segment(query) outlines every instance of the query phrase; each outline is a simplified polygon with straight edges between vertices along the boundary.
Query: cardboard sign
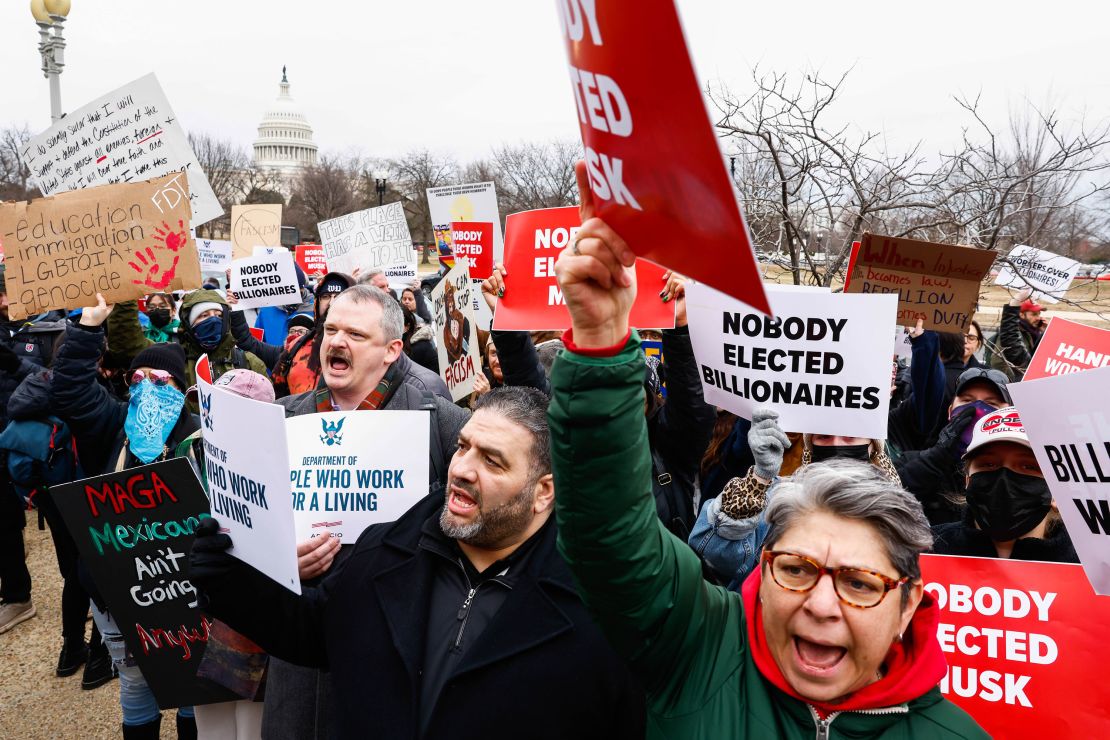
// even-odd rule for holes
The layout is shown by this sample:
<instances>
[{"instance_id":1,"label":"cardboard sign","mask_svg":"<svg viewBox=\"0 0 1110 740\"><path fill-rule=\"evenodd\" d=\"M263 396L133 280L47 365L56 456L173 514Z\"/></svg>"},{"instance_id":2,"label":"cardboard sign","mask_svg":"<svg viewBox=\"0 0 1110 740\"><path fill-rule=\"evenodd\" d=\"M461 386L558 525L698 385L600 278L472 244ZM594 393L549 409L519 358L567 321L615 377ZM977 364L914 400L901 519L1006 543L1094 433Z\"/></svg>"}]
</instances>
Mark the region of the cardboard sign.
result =
<instances>
[{"instance_id":1,"label":"cardboard sign","mask_svg":"<svg viewBox=\"0 0 1110 740\"><path fill-rule=\"evenodd\" d=\"M507 219L505 297L499 298L492 328L499 330L564 330L570 328L571 320L556 279L554 267L561 250L572 244L580 225L577 207L565 207L530 211L509 215ZM674 304L664 303L658 294L665 284L663 280L665 269L641 259L636 264L638 291L630 316L631 325L641 328L674 328Z\"/></svg>"},{"instance_id":2,"label":"cardboard sign","mask_svg":"<svg viewBox=\"0 0 1110 740\"><path fill-rule=\"evenodd\" d=\"M1008 386L1030 440L1038 462L1092 586L1098 594L1110 595L1110 392L1110 367L1026 382L1014 383Z\"/></svg>"},{"instance_id":3,"label":"cardboard sign","mask_svg":"<svg viewBox=\"0 0 1110 740\"><path fill-rule=\"evenodd\" d=\"M192 213L183 220L194 228L222 215L223 210L154 74L148 74L69 113L49 129L28 141L19 152L44 196L100 185L135 182L185 172Z\"/></svg>"},{"instance_id":4,"label":"cardboard sign","mask_svg":"<svg viewBox=\"0 0 1110 740\"><path fill-rule=\"evenodd\" d=\"M238 259L231 263L230 288L236 295L238 302L235 306L236 310L269 306L280 306L301 303L299 284L292 255L285 249L278 253Z\"/></svg>"},{"instance_id":5,"label":"cardboard sign","mask_svg":"<svg viewBox=\"0 0 1110 740\"><path fill-rule=\"evenodd\" d=\"M1102 671L1110 656L1103 635L1110 618L1110 600L1094 596L1078 565L932 555L920 557L925 590L935 598L942 612L937 636L948 663L948 673L939 686L945 696L968 712L991 736L998 738L1092 738L1104 736L1110 724L1110 713Z\"/></svg>"},{"instance_id":6,"label":"cardboard sign","mask_svg":"<svg viewBox=\"0 0 1110 740\"><path fill-rule=\"evenodd\" d=\"M891 336L897 301L894 296L837 294L766 286L774 319L756 311L738 301L699 283L687 286L687 307L692 345L702 378L706 402L726 409L748 420L756 407L769 407L779 412L779 425L789 431L885 439L891 382L891 347L880 338Z\"/></svg>"},{"instance_id":7,"label":"cardboard sign","mask_svg":"<svg viewBox=\"0 0 1110 740\"><path fill-rule=\"evenodd\" d=\"M1020 245L1013 248L1007 258L1009 263L1003 262L994 284L1013 289L1033 287L1033 299L1054 303L1063 297L1079 270L1080 263L1071 259L1026 245Z\"/></svg>"},{"instance_id":8,"label":"cardboard sign","mask_svg":"<svg viewBox=\"0 0 1110 740\"><path fill-rule=\"evenodd\" d=\"M1110 366L1110 331L1089 326L1058 317L1052 317L1023 377L1025 381Z\"/></svg>"},{"instance_id":9,"label":"cardboard sign","mask_svg":"<svg viewBox=\"0 0 1110 740\"><path fill-rule=\"evenodd\" d=\"M504 244L494 182L483 182L430 188L426 190L431 222L434 227L450 230L450 224L454 222L483 223L491 223L493 227L493 263L500 263L504 261Z\"/></svg>"},{"instance_id":10,"label":"cardboard sign","mask_svg":"<svg viewBox=\"0 0 1110 740\"><path fill-rule=\"evenodd\" d=\"M899 325L914 327L919 319L923 320L925 329L943 332L964 332L975 313L981 280L990 271L995 255L994 251L868 234L864 234L849 283L845 287L845 293L896 294L899 300L897 319Z\"/></svg>"},{"instance_id":11,"label":"cardboard sign","mask_svg":"<svg viewBox=\"0 0 1110 740\"><path fill-rule=\"evenodd\" d=\"M303 244L295 246L296 251L295 258L297 263L307 275L324 274L328 273L328 267L324 250L321 245Z\"/></svg>"},{"instance_id":12,"label":"cardboard sign","mask_svg":"<svg viewBox=\"0 0 1110 740\"><path fill-rule=\"evenodd\" d=\"M289 457L285 432L285 412L283 407L245 398L212 384L207 355L197 362L196 371L207 477L212 516L218 520L222 531L228 533L234 543L229 553L297 594L301 593L290 491Z\"/></svg>"},{"instance_id":13,"label":"cardboard sign","mask_svg":"<svg viewBox=\"0 0 1110 740\"><path fill-rule=\"evenodd\" d=\"M432 305L431 310L435 326L440 372L451 392L454 402L464 398L472 392L477 374L482 372L481 357L477 339L476 322L473 305L475 287L469 276L467 264L459 263L441 279L431 292Z\"/></svg>"},{"instance_id":14,"label":"cardboard sign","mask_svg":"<svg viewBox=\"0 0 1110 740\"><path fill-rule=\"evenodd\" d=\"M291 417L286 420L287 437L289 441L292 499L298 541L325 534L339 538L352 545L367 526L395 520L429 493L429 433L430 415L424 411L374 410L323 413Z\"/></svg>"},{"instance_id":15,"label":"cardboard sign","mask_svg":"<svg viewBox=\"0 0 1110 740\"><path fill-rule=\"evenodd\" d=\"M557 4L566 46L575 109L578 116L590 186L600 216L641 256L725 292L764 312L769 310L754 251L695 75L673 0L647 0L635 3L602 3L562 0Z\"/></svg>"},{"instance_id":16,"label":"cardboard sign","mask_svg":"<svg viewBox=\"0 0 1110 740\"><path fill-rule=\"evenodd\" d=\"M466 260L469 267L470 276L474 280L484 280L492 275L493 265L493 224L488 222L469 222L459 221L450 223L453 246L453 253L456 260Z\"/></svg>"},{"instance_id":17,"label":"cardboard sign","mask_svg":"<svg viewBox=\"0 0 1110 740\"><path fill-rule=\"evenodd\" d=\"M6 276L10 318L19 319L55 309L71 309L96 305L96 293L102 293L108 303L132 300L149 293L200 288L201 277L196 246L189 232L190 203L187 178L180 172L146 181L93 187L26 202L0 203L0 236L6 248Z\"/></svg>"},{"instance_id":18,"label":"cardboard sign","mask_svg":"<svg viewBox=\"0 0 1110 740\"><path fill-rule=\"evenodd\" d=\"M231 239L234 259L238 259L251 256L255 246L266 246L277 247L281 246L281 232L282 206L278 204L254 204L250 205L233 205L231 220Z\"/></svg>"},{"instance_id":19,"label":"cardboard sign","mask_svg":"<svg viewBox=\"0 0 1110 740\"><path fill-rule=\"evenodd\" d=\"M364 274L379 269L384 270L387 278L411 278L416 276L416 258L403 206L400 202L363 210L318 223L318 229L326 260L331 269L351 275L357 268Z\"/></svg>"},{"instance_id":20,"label":"cardboard sign","mask_svg":"<svg viewBox=\"0 0 1110 740\"><path fill-rule=\"evenodd\" d=\"M98 476L53 488L51 495L62 515L81 556L161 709L240 699L226 688L196 678L212 623L196 606L197 593L189 578L189 555L197 524L208 515L208 500L189 462L182 457Z\"/></svg>"},{"instance_id":21,"label":"cardboard sign","mask_svg":"<svg viewBox=\"0 0 1110 740\"><path fill-rule=\"evenodd\" d=\"M208 240L198 239L196 242L200 266L202 271L213 272L222 272L229 268L232 260L232 245L230 241L220 240Z\"/></svg>"}]
</instances>

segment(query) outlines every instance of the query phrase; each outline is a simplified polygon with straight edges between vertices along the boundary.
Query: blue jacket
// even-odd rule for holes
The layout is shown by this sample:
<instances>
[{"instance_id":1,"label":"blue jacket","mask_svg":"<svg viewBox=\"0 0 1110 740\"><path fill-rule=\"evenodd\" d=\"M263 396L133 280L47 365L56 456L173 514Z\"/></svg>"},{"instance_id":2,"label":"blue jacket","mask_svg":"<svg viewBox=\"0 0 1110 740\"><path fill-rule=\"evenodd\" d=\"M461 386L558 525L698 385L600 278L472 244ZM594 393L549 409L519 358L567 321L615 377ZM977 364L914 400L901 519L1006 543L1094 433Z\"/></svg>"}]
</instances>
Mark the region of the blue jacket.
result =
<instances>
[{"instance_id":1,"label":"blue jacket","mask_svg":"<svg viewBox=\"0 0 1110 740\"><path fill-rule=\"evenodd\" d=\"M743 581L758 565L761 549L769 528L762 511L758 514L738 521L721 512L719 498L714 498L704 504L687 541L698 555L731 591L739 592ZM769 504L778 481L777 477L767 490L766 499Z\"/></svg>"}]
</instances>

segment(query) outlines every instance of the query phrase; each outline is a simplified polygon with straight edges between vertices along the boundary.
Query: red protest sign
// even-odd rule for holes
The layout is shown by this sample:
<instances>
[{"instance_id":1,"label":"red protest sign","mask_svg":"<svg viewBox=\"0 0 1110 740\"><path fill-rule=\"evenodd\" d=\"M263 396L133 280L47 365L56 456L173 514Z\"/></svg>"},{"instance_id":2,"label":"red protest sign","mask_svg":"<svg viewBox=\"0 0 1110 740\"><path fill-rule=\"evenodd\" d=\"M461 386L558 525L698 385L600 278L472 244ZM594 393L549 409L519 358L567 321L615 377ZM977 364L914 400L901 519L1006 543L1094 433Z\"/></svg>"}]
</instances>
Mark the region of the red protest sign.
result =
<instances>
[{"instance_id":1,"label":"red protest sign","mask_svg":"<svg viewBox=\"0 0 1110 740\"><path fill-rule=\"evenodd\" d=\"M506 220L505 237L505 296L499 299L492 329L509 331L564 330L570 328L571 321L555 276L554 266L562 249L572 244L580 223L577 207L565 207L530 211L509 215ZM636 264L638 291L630 316L632 326L643 328L674 328L674 303L664 303L658 294L664 286L665 269L639 258Z\"/></svg>"},{"instance_id":2,"label":"red protest sign","mask_svg":"<svg viewBox=\"0 0 1110 740\"><path fill-rule=\"evenodd\" d=\"M730 295L763 312L770 312L755 257L696 78L673 0L644 0L634 3L600 3L583 0L561 0L558 4L591 189L601 217L616 230L639 256L668 267Z\"/></svg>"},{"instance_id":3,"label":"red protest sign","mask_svg":"<svg viewBox=\"0 0 1110 740\"><path fill-rule=\"evenodd\" d=\"M1051 376L1110 366L1110 331L1081 324L1058 317L1053 317L1039 343L1028 368L1023 377L1026 381Z\"/></svg>"},{"instance_id":4,"label":"red protest sign","mask_svg":"<svg viewBox=\"0 0 1110 740\"><path fill-rule=\"evenodd\" d=\"M920 558L926 591L936 598L941 611L938 639L948 661L948 674L940 683L941 692L971 715L993 737L1087 738L1103 736L1110 728L1110 709L1101 672L1110 653L1101 634L1110 620L1110 599L1095 595L1081 565L930 555Z\"/></svg>"},{"instance_id":5,"label":"red protest sign","mask_svg":"<svg viewBox=\"0 0 1110 740\"><path fill-rule=\"evenodd\" d=\"M845 279L844 292L848 292L852 274L853 273L861 244L861 241L853 241L852 244L847 269L845 275Z\"/></svg>"},{"instance_id":6,"label":"red protest sign","mask_svg":"<svg viewBox=\"0 0 1110 740\"><path fill-rule=\"evenodd\" d=\"M472 279L487 279L493 272L493 224L489 222L452 222L450 226L454 245L454 256L456 260L466 258L469 263L469 274Z\"/></svg>"},{"instance_id":7,"label":"red protest sign","mask_svg":"<svg viewBox=\"0 0 1110 740\"><path fill-rule=\"evenodd\" d=\"M327 267L325 253L323 245L307 244L296 245L295 252L295 261L302 269L306 274L310 275L318 273L322 274L327 272Z\"/></svg>"}]
</instances>

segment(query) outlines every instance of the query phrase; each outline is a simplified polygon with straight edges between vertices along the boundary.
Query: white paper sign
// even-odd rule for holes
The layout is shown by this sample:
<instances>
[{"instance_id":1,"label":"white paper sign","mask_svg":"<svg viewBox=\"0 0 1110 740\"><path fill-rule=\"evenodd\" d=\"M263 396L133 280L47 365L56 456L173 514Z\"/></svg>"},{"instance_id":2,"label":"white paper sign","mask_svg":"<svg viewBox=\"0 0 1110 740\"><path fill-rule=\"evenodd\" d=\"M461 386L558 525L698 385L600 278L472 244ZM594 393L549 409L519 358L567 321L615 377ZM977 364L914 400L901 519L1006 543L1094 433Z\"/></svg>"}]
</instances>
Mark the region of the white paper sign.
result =
<instances>
[{"instance_id":1,"label":"white paper sign","mask_svg":"<svg viewBox=\"0 0 1110 740\"><path fill-rule=\"evenodd\" d=\"M441 225L449 227L451 222L488 222L493 224L493 246L494 264L502 263L504 259L504 242L494 182L484 182L431 188L426 191L432 225Z\"/></svg>"},{"instance_id":2,"label":"white paper sign","mask_svg":"<svg viewBox=\"0 0 1110 740\"><path fill-rule=\"evenodd\" d=\"M891 382L891 346L880 339L890 336L896 323L897 295L835 294L822 291L779 290L777 285L765 285L774 317L765 316L739 301L698 283L687 287L687 306L691 337L706 400L750 420L754 408L769 406L780 413L779 424L786 431L885 439Z\"/></svg>"},{"instance_id":3,"label":"white paper sign","mask_svg":"<svg viewBox=\"0 0 1110 740\"><path fill-rule=\"evenodd\" d=\"M318 230L328 266L330 270L352 274L357 267L363 274L376 269L384 270L388 279L417 277L416 257L402 204L398 202L356 212L318 223Z\"/></svg>"},{"instance_id":4,"label":"white paper sign","mask_svg":"<svg viewBox=\"0 0 1110 740\"><path fill-rule=\"evenodd\" d=\"M907 327L899 326L895 328L894 349L893 354L899 358L909 360L912 356L912 346Z\"/></svg>"},{"instance_id":5,"label":"white paper sign","mask_svg":"<svg viewBox=\"0 0 1110 740\"><path fill-rule=\"evenodd\" d=\"M253 247L252 256L270 256L283 253L290 253L286 247L280 246L264 246L261 245Z\"/></svg>"},{"instance_id":6,"label":"white paper sign","mask_svg":"<svg viewBox=\"0 0 1110 740\"><path fill-rule=\"evenodd\" d=\"M196 372L202 423L206 475L212 515L232 540L231 554L297 594L301 593L297 562L292 503L289 494L289 470L284 407L244 398L210 383L207 355L197 362Z\"/></svg>"},{"instance_id":7,"label":"white paper sign","mask_svg":"<svg viewBox=\"0 0 1110 740\"><path fill-rule=\"evenodd\" d=\"M429 493L429 432L430 414L424 411L363 410L314 414L287 418L286 427L289 442L292 498L298 541L328 533L352 545L365 528L373 524L393 521Z\"/></svg>"},{"instance_id":8,"label":"white paper sign","mask_svg":"<svg viewBox=\"0 0 1110 740\"><path fill-rule=\"evenodd\" d=\"M300 291L292 254L284 250L280 253L270 255L254 256L233 261L231 265L231 289L238 299L235 309L240 309L297 304L301 302Z\"/></svg>"},{"instance_id":9,"label":"white paper sign","mask_svg":"<svg viewBox=\"0 0 1110 740\"><path fill-rule=\"evenodd\" d=\"M996 279L995 284L1014 289L1030 287L1034 288L1033 299L1054 303L1063 297L1079 270L1080 262L1049 252L1025 245L1020 245L1013 248L1007 257L1018 269L1016 274L1009 264L1003 264Z\"/></svg>"},{"instance_id":10,"label":"white paper sign","mask_svg":"<svg viewBox=\"0 0 1110 740\"><path fill-rule=\"evenodd\" d=\"M72 112L22 147L19 153L44 195L99 185L146 180L179 171L187 172L193 217L190 225L194 228L222 215L223 210L154 74L148 74Z\"/></svg>"},{"instance_id":11,"label":"white paper sign","mask_svg":"<svg viewBox=\"0 0 1110 740\"><path fill-rule=\"evenodd\" d=\"M471 281L467 264L459 263L442 278L432 291L432 314L435 326L440 372L452 394L452 400L457 401L472 393L477 373L482 372L480 354L477 344L476 319L473 307L474 293L477 289Z\"/></svg>"},{"instance_id":12,"label":"white paper sign","mask_svg":"<svg viewBox=\"0 0 1110 740\"><path fill-rule=\"evenodd\" d=\"M216 272L223 271L230 267L232 251L231 241L221 240L209 240L197 239L196 242L201 270L209 272Z\"/></svg>"},{"instance_id":13,"label":"white paper sign","mask_svg":"<svg viewBox=\"0 0 1110 740\"><path fill-rule=\"evenodd\" d=\"M1034 450L1038 463L1093 588L1100 595L1110 595L1110 392L1110 367L1012 384L1008 386Z\"/></svg>"}]
</instances>

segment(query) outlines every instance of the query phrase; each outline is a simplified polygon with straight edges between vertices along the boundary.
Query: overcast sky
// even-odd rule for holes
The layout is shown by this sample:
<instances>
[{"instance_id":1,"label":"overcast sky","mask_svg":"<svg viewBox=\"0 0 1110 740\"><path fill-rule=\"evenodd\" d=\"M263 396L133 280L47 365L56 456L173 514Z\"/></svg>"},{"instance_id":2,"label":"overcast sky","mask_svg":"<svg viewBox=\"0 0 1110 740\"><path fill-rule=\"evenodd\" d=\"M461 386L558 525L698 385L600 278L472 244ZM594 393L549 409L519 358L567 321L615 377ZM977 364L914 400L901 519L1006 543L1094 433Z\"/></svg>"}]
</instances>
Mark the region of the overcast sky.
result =
<instances>
[{"instance_id":1,"label":"overcast sky","mask_svg":"<svg viewBox=\"0 0 1110 740\"><path fill-rule=\"evenodd\" d=\"M455 153L462 161L483 156L500 142L577 136L577 124L553 0L421 0L330 3L294 0L232 1L72 0L62 87L63 110L70 110L153 70L187 131L217 133L249 147L261 116L276 96L283 63L288 66L293 95L315 129L315 140L323 153L357 149L374 156L392 156L418 146ZM1084 115L1091 124L1110 120L1110 6L1092 1L1013 2L964 0L957 2L748 2L744 0L677 0L700 81L748 91L752 65L792 74L813 65L833 76L853 66L836 118L883 133L896 148L921 139L929 153L952 145L966 120L950 96L982 92L986 115L1002 123L1009 106L1050 100L1071 120ZM0 0L0 125L27 122L36 133L49 124L48 84L41 74L36 28L25 0Z\"/></svg>"}]
</instances>

